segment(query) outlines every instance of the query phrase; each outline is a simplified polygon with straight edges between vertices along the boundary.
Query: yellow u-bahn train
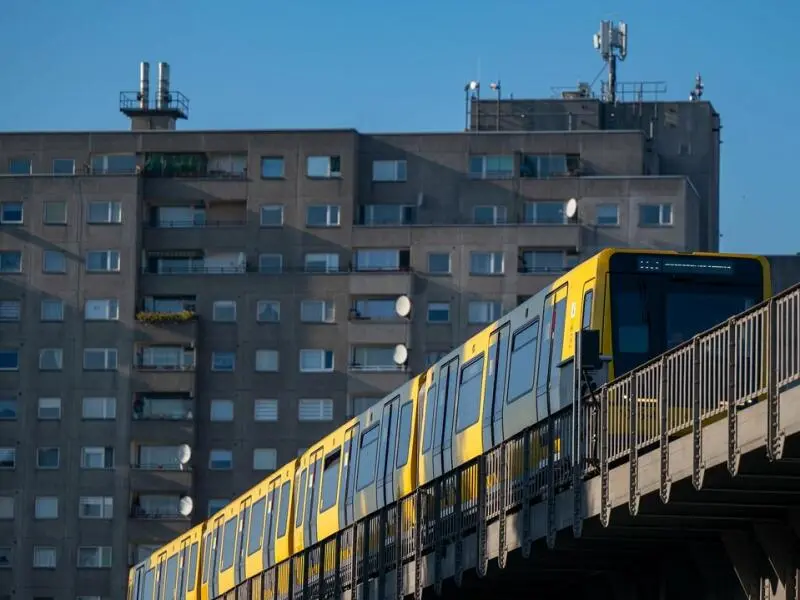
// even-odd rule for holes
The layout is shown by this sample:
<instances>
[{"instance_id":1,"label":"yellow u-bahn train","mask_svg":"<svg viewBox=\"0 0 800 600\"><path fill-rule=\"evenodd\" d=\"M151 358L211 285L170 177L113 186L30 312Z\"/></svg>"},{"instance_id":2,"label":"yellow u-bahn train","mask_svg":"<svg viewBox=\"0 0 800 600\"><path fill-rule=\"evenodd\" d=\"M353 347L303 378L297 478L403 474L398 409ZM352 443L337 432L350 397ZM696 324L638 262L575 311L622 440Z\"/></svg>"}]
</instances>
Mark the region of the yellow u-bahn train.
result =
<instances>
[{"instance_id":1,"label":"yellow u-bahn train","mask_svg":"<svg viewBox=\"0 0 800 600\"><path fill-rule=\"evenodd\" d=\"M761 256L606 249L577 266L361 414L348 421L215 514L158 550L129 571L128 600L211 600L225 596L241 584L323 540L518 434L571 402L564 365L574 357L575 333L585 327L600 331L601 351L607 362L606 380L623 374L772 295L768 262ZM282 570L272 585L288 588L289 570Z\"/></svg>"}]
</instances>

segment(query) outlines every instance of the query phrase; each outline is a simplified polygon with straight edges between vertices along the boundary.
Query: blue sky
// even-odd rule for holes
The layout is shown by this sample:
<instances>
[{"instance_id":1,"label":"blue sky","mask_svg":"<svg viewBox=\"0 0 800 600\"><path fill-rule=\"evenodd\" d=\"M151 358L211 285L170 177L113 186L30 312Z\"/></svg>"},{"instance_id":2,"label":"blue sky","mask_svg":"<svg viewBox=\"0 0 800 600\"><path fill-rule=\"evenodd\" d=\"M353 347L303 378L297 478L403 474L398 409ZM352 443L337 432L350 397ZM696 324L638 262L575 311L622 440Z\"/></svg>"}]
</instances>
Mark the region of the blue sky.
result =
<instances>
[{"instance_id":1,"label":"blue sky","mask_svg":"<svg viewBox=\"0 0 800 600\"><path fill-rule=\"evenodd\" d=\"M190 120L183 129L353 127L366 131L457 130L463 127L463 84L469 78L502 78L504 90L518 97L549 97L551 86L567 86L594 78L602 64L591 43L601 19L626 20L630 29L630 55L620 67L619 80L662 80L668 83L670 98L685 99L699 70L706 85L705 98L713 102L723 119L722 214L722 250L767 253L800 253L800 202L796 176L800 125L793 104L800 98L795 23L800 22L800 1L772 0L759 5L743 0L597 1L515 0L408 0L393 3L368 0L284 2L259 1L159 0L4 0L0 28L1 77L0 130L127 129L127 121L117 110L118 90L136 89L139 60L170 62L173 87L191 98Z\"/></svg>"}]
</instances>

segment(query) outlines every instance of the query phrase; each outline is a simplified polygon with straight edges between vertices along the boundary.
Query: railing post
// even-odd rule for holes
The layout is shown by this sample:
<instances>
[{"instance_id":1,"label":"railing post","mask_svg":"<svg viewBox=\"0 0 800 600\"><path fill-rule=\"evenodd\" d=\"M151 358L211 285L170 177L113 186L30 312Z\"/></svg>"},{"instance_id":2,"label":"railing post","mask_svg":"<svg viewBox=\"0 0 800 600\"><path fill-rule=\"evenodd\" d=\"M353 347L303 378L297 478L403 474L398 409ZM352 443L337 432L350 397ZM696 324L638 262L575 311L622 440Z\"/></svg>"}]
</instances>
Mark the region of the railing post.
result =
<instances>
[{"instance_id":1,"label":"railing post","mask_svg":"<svg viewBox=\"0 0 800 600\"><path fill-rule=\"evenodd\" d=\"M422 600L423 591L422 570L422 545L424 540L424 536L423 532L427 525L423 521L423 511L422 507L423 495L423 490L422 486L418 486L415 496L415 511L415 540L414 545L415 585L414 592L415 600Z\"/></svg>"},{"instance_id":2,"label":"railing post","mask_svg":"<svg viewBox=\"0 0 800 600\"><path fill-rule=\"evenodd\" d=\"M405 499L402 498L395 503L395 537L394 535L395 543L395 598L399 600L404 597L403 548L403 511L405 507Z\"/></svg>"},{"instance_id":3,"label":"railing post","mask_svg":"<svg viewBox=\"0 0 800 600\"><path fill-rule=\"evenodd\" d=\"M546 505L546 521L547 525L546 534L546 542L549 549L554 549L556 539L555 516L555 459L554 455L555 437L554 417L551 413L547 418L547 483L545 495ZM549 393L547 394L548 405L549 407Z\"/></svg>"},{"instance_id":4,"label":"railing post","mask_svg":"<svg viewBox=\"0 0 800 600\"><path fill-rule=\"evenodd\" d=\"M443 493L447 475L445 475L434 482L434 545L433 549L434 575L434 588L437 595L441 595L443 581L442 568L442 556L444 552L443 517Z\"/></svg>"},{"instance_id":5,"label":"railing post","mask_svg":"<svg viewBox=\"0 0 800 600\"><path fill-rule=\"evenodd\" d=\"M523 435L522 486L522 503L523 535L521 551L524 558L530 558L532 543L532 535L530 519L531 507L531 440L533 433L529 428Z\"/></svg>"},{"instance_id":6,"label":"railing post","mask_svg":"<svg viewBox=\"0 0 800 600\"><path fill-rule=\"evenodd\" d=\"M783 435L780 429L780 406L777 382L777 330L778 326L777 311L777 303L774 297L768 301L766 323L767 321L765 345L766 349L767 389L768 415L768 428L767 453L770 461L778 460L782 457L783 449Z\"/></svg>"},{"instance_id":7,"label":"railing post","mask_svg":"<svg viewBox=\"0 0 800 600\"><path fill-rule=\"evenodd\" d=\"M628 399L630 404L629 411L629 512L633 517L638 514L639 504L638 473L638 371L633 371L630 375Z\"/></svg>"},{"instance_id":8,"label":"railing post","mask_svg":"<svg viewBox=\"0 0 800 600\"><path fill-rule=\"evenodd\" d=\"M608 385L604 385L601 391L600 402L600 440L599 440L600 452L601 505L600 516L601 523L604 527L608 527L610 522L610 516L611 510L609 486L609 458L608 445L609 441L608 412Z\"/></svg>"},{"instance_id":9,"label":"railing post","mask_svg":"<svg viewBox=\"0 0 800 600\"><path fill-rule=\"evenodd\" d=\"M701 351L700 336L695 336L692 341L691 350L691 365L690 398L692 405L692 425L693 447L692 472L692 484L696 490L700 490L703 484L704 470L702 435L702 404L701 373Z\"/></svg>"},{"instance_id":10,"label":"railing post","mask_svg":"<svg viewBox=\"0 0 800 600\"><path fill-rule=\"evenodd\" d=\"M455 546L454 551L454 579L457 586L460 587L463 581L463 527L462 496L462 482L465 478L469 467L462 466L456 471L455 503L454 515L455 525L454 527L456 535L454 542Z\"/></svg>"},{"instance_id":11,"label":"railing post","mask_svg":"<svg viewBox=\"0 0 800 600\"><path fill-rule=\"evenodd\" d=\"M507 487L509 480L507 472L508 464L507 454L512 445L509 441L501 445L499 449L498 468L498 502L499 514L498 518L499 538L498 558L497 559L499 568L503 570L506 566L508 550L507 547L507 535L506 528L507 506L508 498Z\"/></svg>"},{"instance_id":12,"label":"railing post","mask_svg":"<svg viewBox=\"0 0 800 600\"><path fill-rule=\"evenodd\" d=\"M659 492L663 504L669 501L671 485L669 458L669 409L670 401L668 397L668 358L662 357L660 361L659 401L660 419L659 429L660 437L659 447L660 453L660 487Z\"/></svg>"},{"instance_id":13,"label":"railing post","mask_svg":"<svg viewBox=\"0 0 800 600\"><path fill-rule=\"evenodd\" d=\"M477 484L478 492L477 529L477 550L476 573L481 578L487 574L488 569L487 546L487 497L488 493L486 479L487 481L487 454L481 454L478 459L478 480Z\"/></svg>"},{"instance_id":14,"label":"railing post","mask_svg":"<svg viewBox=\"0 0 800 600\"><path fill-rule=\"evenodd\" d=\"M737 368L739 364L739 346L737 338L737 321L733 318L728 321L727 332L728 339L727 348L728 354L726 368L727 377L726 396L728 446L727 459L727 467L731 476L737 475L740 462L740 451L738 442L737 395L736 388Z\"/></svg>"},{"instance_id":15,"label":"railing post","mask_svg":"<svg viewBox=\"0 0 800 600\"><path fill-rule=\"evenodd\" d=\"M378 533L377 564L378 575L377 580L377 594L378 598L385 598L385 581L386 559L387 537L388 517L387 513L388 509L386 505L380 509L378 520L379 529ZM395 544L398 538L395 535Z\"/></svg>"},{"instance_id":16,"label":"railing post","mask_svg":"<svg viewBox=\"0 0 800 600\"><path fill-rule=\"evenodd\" d=\"M581 331L577 331L575 335L574 367L573 373L572 438L572 480L573 502L573 536L577 538L582 536L583 514L582 498L584 467L583 442L585 437L583 414L584 408L583 397L581 393L581 382L583 371L582 356L583 352Z\"/></svg>"}]
</instances>

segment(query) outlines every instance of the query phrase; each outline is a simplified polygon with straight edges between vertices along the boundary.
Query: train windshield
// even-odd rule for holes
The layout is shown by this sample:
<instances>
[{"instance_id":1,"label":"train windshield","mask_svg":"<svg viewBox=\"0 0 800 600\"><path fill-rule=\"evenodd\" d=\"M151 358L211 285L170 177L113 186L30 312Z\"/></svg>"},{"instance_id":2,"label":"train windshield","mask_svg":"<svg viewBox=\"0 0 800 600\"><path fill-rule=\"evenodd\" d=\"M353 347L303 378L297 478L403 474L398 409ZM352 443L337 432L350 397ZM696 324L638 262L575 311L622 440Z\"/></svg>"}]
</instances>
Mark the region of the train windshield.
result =
<instances>
[{"instance_id":1,"label":"train windshield","mask_svg":"<svg viewBox=\"0 0 800 600\"><path fill-rule=\"evenodd\" d=\"M673 257L646 257L647 263L644 267L640 261L629 264L637 255L614 255L610 277L615 377L620 376L668 350L689 340L694 336L747 309L763 300L763 271L760 263L751 259L729 259L713 264L725 266L717 270L705 270L696 266L690 258L680 258L681 264L674 263ZM617 257L627 259L618 263L614 264Z\"/></svg>"}]
</instances>

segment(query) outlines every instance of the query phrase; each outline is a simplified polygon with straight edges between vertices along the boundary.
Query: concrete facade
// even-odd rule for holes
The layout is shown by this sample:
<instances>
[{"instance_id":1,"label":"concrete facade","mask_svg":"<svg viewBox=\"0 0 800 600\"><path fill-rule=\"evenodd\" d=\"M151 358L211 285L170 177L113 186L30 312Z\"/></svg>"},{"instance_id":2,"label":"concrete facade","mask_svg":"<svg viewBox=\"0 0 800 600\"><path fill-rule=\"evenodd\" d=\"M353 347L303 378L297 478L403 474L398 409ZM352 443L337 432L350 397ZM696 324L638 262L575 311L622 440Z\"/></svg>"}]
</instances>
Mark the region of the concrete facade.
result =
<instances>
[{"instance_id":1,"label":"concrete facade","mask_svg":"<svg viewBox=\"0 0 800 600\"><path fill-rule=\"evenodd\" d=\"M644 129L367 135L354 131L154 131L0 134L0 598L122 597L128 565L251 485L347 418L532 294L583 257L610 245L688 250L715 250L717 162L703 163L698 174L670 167L645 130ZM392 316L394 299L401 293L412 297L414 311L409 321ZM193 449L189 469L177 470L175 449L184 442ZM388 357L399 342L410 348L407 367L396 367ZM187 494L195 500L191 518L178 515L177 500ZM572 196L580 201L579 217L566 220L562 205ZM163 312L182 312L184 322L153 322Z\"/></svg>"}]
</instances>

